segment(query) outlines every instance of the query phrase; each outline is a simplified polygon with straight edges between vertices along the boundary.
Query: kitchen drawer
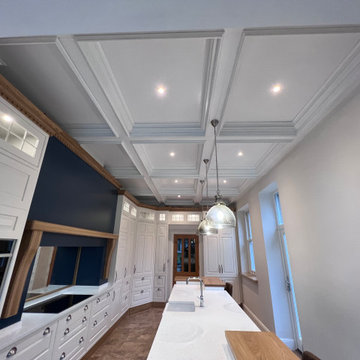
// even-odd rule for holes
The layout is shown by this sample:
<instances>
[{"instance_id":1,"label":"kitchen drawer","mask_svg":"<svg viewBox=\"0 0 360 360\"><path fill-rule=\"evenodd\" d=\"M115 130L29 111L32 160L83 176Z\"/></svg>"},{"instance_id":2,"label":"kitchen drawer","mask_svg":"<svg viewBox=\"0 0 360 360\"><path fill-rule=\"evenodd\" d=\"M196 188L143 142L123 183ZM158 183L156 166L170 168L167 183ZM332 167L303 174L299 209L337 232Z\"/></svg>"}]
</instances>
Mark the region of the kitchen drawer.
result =
<instances>
[{"instance_id":1,"label":"kitchen drawer","mask_svg":"<svg viewBox=\"0 0 360 360\"><path fill-rule=\"evenodd\" d=\"M107 324L107 320L109 319L110 311L110 306L107 306L104 308L91 318L89 334L90 338L91 338L98 332Z\"/></svg>"},{"instance_id":2,"label":"kitchen drawer","mask_svg":"<svg viewBox=\"0 0 360 360\"><path fill-rule=\"evenodd\" d=\"M154 288L154 300L157 301L163 301L161 302L165 301L165 294L164 287L156 287L158 288Z\"/></svg>"},{"instance_id":3,"label":"kitchen drawer","mask_svg":"<svg viewBox=\"0 0 360 360\"><path fill-rule=\"evenodd\" d=\"M152 278L151 276L142 276L138 275L140 276L135 276L133 279L133 288L140 288L149 287L151 286L151 282Z\"/></svg>"},{"instance_id":4,"label":"kitchen drawer","mask_svg":"<svg viewBox=\"0 0 360 360\"><path fill-rule=\"evenodd\" d=\"M83 329L63 344L55 350L54 355L54 360L64 360L62 359L68 360L75 359L75 357L79 352L81 349L85 347L87 334L87 329L85 326Z\"/></svg>"},{"instance_id":5,"label":"kitchen drawer","mask_svg":"<svg viewBox=\"0 0 360 360\"><path fill-rule=\"evenodd\" d=\"M132 279L129 278L125 279L123 283L123 287L122 292L124 293L129 291L130 290L131 280Z\"/></svg>"},{"instance_id":6,"label":"kitchen drawer","mask_svg":"<svg viewBox=\"0 0 360 360\"><path fill-rule=\"evenodd\" d=\"M165 285L165 276L163 275L157 275L156 277L155 275L154 287L164 287Z\"/></svg>"},{"instance_id":7,"label":"kitchen drawer","mask_svg":"<svg viewBox=\"0 0 360 360\"><path fill-rule=\"evenodd\" d=\"M99 329L99 331L92 336L89 340L87 351L107 332L107 328L108 327L104 326L103 327Z\"/></svg>"},{"instance_id":8,"label":"kitchen drawer","mask_svg":"<svg viewBox=\"0 0 360 360\"><path fill-rule=\"evenodd\" d=\"M92 315L94 315L105 307L110 304L111 298L111 290L108 290L107 292L103 294L96 297L92 304Z\"/></svg>"},{"instance_id":9,"label":"kitchen drawer","mask_svg":"<svg viewBox=\"0 0 360 360\"><path fill-rule=\"evenodd\" d=\"M52 324L22 340L0 351L0 359L7 359L30 360L35 359L41 355L49 348L51 343L51 339L56 329L56 324Z\"/></svg>"},{"instance_id":10,"label":"kitchen drawer","mask_svg":"<svg viewBox=\"0 0 360 360\"><path fill-rule=\"evenodd\" d=\"M121 309L121 313L122 313L129 308L130 302L130 292L128 292L126 293L121 295L121 304L120 302Z\"/></svg>"},{"instance_id":11,"label":"kitchen drawer","mask_svg":"<svg viewBox=\"0 0 360 360\"><path fill-rule=\"evenodd\" d=\"M63 318L59 320L56 336L55 342L56 346L60 346L61 344L69 339L78 332L84 327L86 327L90 317L90 304L86 304L79 309L68 314Z\"/></svg>"},{"instance_id":12,"label":"kitchen drawer","mask_svg":"<svg viewBox=\"0 0 360 360\"><path fill-rule=\"evenodd\" d=\"M139 302L144 302L151 301L151 289L149 288L145 288L143 289L137 289L133 291L133 297L132 295L133 300L133 304L135 304Z\"/></svg>"}]
</instances>

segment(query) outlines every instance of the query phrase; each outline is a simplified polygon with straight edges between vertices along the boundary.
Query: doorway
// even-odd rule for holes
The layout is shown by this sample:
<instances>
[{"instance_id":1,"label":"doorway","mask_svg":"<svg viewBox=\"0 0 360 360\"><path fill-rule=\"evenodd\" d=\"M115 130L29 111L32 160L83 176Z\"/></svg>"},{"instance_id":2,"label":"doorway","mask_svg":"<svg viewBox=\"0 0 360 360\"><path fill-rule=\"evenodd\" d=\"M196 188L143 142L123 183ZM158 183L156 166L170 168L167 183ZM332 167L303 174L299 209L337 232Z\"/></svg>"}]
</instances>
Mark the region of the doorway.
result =
<instances>
[{"instance_id":1,"label":"doorway","mask_svg":"<svg viewBox=\"0 0 360 360\"><path fill-rule=\"evenodd\" d=\"M195 276L199 276L199 239L197 235L188 235L175 234L174 237L173 262L173 285L175 282L175 277L180 276L186 277Z\"/></svg>"}]
</instances>

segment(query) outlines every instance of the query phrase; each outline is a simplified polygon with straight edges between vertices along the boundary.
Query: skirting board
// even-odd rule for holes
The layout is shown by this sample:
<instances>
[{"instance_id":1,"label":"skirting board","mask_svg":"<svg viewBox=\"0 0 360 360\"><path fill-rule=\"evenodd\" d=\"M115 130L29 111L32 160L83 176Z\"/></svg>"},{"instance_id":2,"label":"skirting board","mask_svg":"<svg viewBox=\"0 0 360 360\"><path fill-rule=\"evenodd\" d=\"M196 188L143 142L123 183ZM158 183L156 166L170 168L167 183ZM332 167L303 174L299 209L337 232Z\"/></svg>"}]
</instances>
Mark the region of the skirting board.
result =
<instances>
[{"instance_id":1,"label":"skirting board","mask_svg":"<svg viewBox=\"0 0 360 360\"><path fill-rule=\"evenodd\" d=\"M260 329L262 331L270 331L256 315L244 304L240 304L243 309L247 314L255 323ZM294 339L286 338L280 338L281 340L289 349L294 350L296 349L295 343Z\"/></svg>"}]
</instances>

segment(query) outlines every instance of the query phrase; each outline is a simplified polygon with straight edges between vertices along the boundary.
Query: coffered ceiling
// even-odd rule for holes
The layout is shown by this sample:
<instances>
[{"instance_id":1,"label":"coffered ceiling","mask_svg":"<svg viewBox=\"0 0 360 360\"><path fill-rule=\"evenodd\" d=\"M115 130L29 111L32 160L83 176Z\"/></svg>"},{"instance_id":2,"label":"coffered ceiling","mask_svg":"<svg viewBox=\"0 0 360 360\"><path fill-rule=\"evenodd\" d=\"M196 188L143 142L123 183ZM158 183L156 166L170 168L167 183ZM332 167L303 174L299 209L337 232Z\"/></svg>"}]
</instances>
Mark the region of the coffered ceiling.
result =
<instances>
[{"instance_id":1,"label":"coffered ceiling","mask_svg":"<svg viewBox=\"0 0 360 360\"><path fill-rule=\"evenodd\" d=\"M172 204L192 204L202 201L202 189L199 180L205 178L206 170L203 158L209 158L209 195L213 196L216 188L214 150L214 135L210 120L216 117L220 122L218 128L218 154L221 192L229 201L234 200L256 180L270 169L331 111L354 92L360 84L360 27L335 28L232 29L208 31L153 33L78 35L0 39L0 59L8 65L0 67L0 72L51 118L67 131L130 192L145 201Z\"/></svg>"}]
</instances>

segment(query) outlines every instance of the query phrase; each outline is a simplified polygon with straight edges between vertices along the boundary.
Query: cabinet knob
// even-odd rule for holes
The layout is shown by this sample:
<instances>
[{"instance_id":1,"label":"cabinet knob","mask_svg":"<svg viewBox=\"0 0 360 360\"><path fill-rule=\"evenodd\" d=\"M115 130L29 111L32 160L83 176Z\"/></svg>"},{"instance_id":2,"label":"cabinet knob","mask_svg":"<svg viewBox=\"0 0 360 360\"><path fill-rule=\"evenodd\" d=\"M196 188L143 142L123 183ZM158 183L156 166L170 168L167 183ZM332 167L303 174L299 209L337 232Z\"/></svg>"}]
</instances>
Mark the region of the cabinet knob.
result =
<instances>
[{"instance_id":1,"label":"cabinet knob","mask_svg":"<svg viewBox=\"0 0 360 360\"><path fill-rule=\"evenodd\" d=\"M158 276L158 279L161 279L161 276Z\"/></svg>"},{"instance_id":2,"label":"cabinet knob","mask_svg":"<svg viewBox=\"0 0 360 360\"><path fill-rule=\"evenodd\" d=\"M143 277L141 278L142 282L145 278Z\"/></svg>"},{"instance_id":3,"label":"cabinet knob","mask_svg":"<svg viewBox=\"0 0 360 360\"><path fill-rule=\"evenodd\" d=\"M60 358L58 359L63 360L66 356L65 352L63 352L60 357Z\"/></svg>"},{"instance_id":4,"label":"cabinet knob","mask_svg":"<svg viewBox=\"0 0 360 360\"><path fill-rule=\"evenodd\" d=\"M143 291L142 289L140 293L144 293L144 289Z\"/></svg>"},{"instance_id":5,"label":"cabinet knob","mask_svg":"<svg viewBox=\"0 0 360 360\"><path fill-rule=\"evenodd\" d=\"M127 300L128 296L125 296L125 300Z\"/></svg>"},{"instance_id":6,"label":"cabinet knob","mask_svg":"<svg viewBox=\"0 0 360 360\"><path fill-rule=\"evenodd\" d=\"M70 332L69 328L66 328L64 332L64 335L66 335Z\"/></svg>"},{"instance_id":7,"label":"cabinet knob","mask_svg":"<svg viewBox=\"0 0 360 360\"><path fill-rule=\"evenodd\" d=\"M100 303L100 298L97 298L96 303Z\"/></svg>"},{"instance_id":8,"label":"cabinet knob","mask_svg":"<svg viewBox=\"0 0 360 360\"><path fill-rule=\"evenodd\" d=\"M104 317L105 318L109 315L107 314L109 313L105 312Z\"/></svg>"},{"instance_id":9,"label":"cabinet knob","mask_svg":"<svg viewBox=\"0 0 360 360\"><path fill-rule=\"evenodd\" d=\"M14 347L10 349L6 357L9 358L13 356L17 353L17 347Z\"/></svg>"},{"instance_id":10,"label":"cabinet knob","mask_svg":"<svg viewBox=\"0 0 360 360\"><path fill-rule=\"evenodd\" d=\"M97 320L95 320L93 324L93 326L94 328L97 324Z\"/></svg>"},{"instance_id":11,"label":"cabinet knob","mask_svg":"<svg viewBox=\"0 0 360 360\"><path fill-rule=\"evenodd\" d=\"M86 305L85 304L84 311L87 311L88 309L88 305Z\"/></svg>"},{"instance_id":12,"label":"cabinet knob","mask_svg":"<svg viewBox=\"0 0 360 360\"><path fill-rule=\"evenodd\" d=\"M71 320L72 319L72 315L70 314L69 314L66 319L67 322Z\"/></svg>"},{"instance_id":13,"label":"cabinet knob","mask_svg":"<svg viewBox=\"0 0 360 360\"><path fill-rule=\"evenodd\" d=\"M82 320L82 323L85 323L87 321L87 317L85 315Z\"/></svg>"},{"instance_id":14,"label":"cabinet knob","mask_svg":"<svg viewBox=\"0 0 360 360\"><path fill-rule=\"evenodd\" d=\"M84 338L82 336L79 340L79 344L82 344L84 342Z\"/></svg>"},{"instance_id":15,"label":"cabinet knob","mask_svg":"<svg viewBox=\"0 0 360 360\"><path fill-rule=\"evenodd\" d=\"M48 327L44 330L43 335L45 336L50 333L50 328Z\"/></svg>"},{"instance_id":16,"label":"cabinet knob","mask_svg":"<svg viewBox=\"0 0 360 360\"><path fill-rule=\"evenodd\" d=\"M160 288L158 288L157 291L160 291Z\"/></svg>"}]
</instances>

